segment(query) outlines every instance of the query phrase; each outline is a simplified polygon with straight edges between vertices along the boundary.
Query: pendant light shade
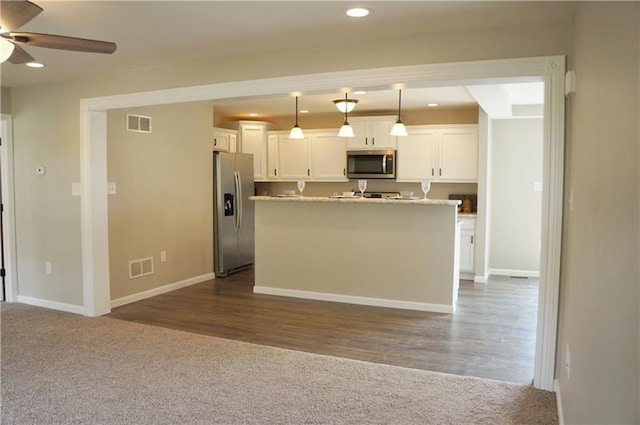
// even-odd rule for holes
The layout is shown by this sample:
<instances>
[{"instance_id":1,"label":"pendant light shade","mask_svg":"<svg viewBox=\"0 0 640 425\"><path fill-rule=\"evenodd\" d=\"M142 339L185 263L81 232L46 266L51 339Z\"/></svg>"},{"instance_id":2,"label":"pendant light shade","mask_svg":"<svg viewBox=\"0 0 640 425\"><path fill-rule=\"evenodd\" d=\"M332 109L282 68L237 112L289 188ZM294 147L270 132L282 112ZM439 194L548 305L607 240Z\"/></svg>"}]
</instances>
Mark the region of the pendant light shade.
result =
<instances>
[{"instance_id":1,"label":"pendant light shade","mask_svg":"<svg viewBox=\"0 0 640 425\"><path fill-rule=\"evenodd\" d=\"M348 110L345 108L344 112L345 116L345 120L342 126L339 131L338 136L339 137L348 137L352 138L355 137L354 133L352 128L348 122ZM345 102L349 101L347 93L345 93L345 97L344 102Z\"/></svg>"},{"instance_id":2,"label":"pendant light shade","mask_svg":"<svg viewBox=\"0 0 640 425\"><path fill-rule=\"evenodd\" d=\"M399 90L399 99L398 114L398 118L396 122L392 128L390 132L390 135L395 136L408 136L407 131L405 125L402 123L401 118L401 90Z\"/></svg>"},{"instance_id":3,"label":"pendant light shade","mask_svg":"<svg viewBox=\"0 0 640 425\"><path fill-rule=\"evenodd\" d=\"M333 101L338 110L343 113L353 111L353 110L358 102L358 100L354 99L348 99L346 95L344 99L338 99Z\"/></svg>"},{"instance_id":4,"label":"pendant light shade","mask_svg":"<svg viewBox=\"0 0 640 425\"><path fill-rule=\"evenodd\" d=\"M303 139L304 135L302 129L299 127L298 122L298 96L296 96L295 99L296 104L295 119L295 124L293 128L291 130L289 135L289 139Z\"/></svg>"}]
</instances>

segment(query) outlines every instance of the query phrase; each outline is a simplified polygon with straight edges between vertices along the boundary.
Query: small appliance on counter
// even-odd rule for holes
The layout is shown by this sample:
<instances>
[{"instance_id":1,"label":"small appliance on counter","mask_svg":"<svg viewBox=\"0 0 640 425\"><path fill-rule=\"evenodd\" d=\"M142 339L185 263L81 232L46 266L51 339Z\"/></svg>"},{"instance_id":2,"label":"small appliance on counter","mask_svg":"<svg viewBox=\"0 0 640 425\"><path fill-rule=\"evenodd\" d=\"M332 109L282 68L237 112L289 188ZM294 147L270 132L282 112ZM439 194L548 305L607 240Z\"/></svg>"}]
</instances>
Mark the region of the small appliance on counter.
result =
<instances>
[{"instance_id":1,"label":"small appliance on counter","mask_svg":"<svg viewBox=\"0 0 640 425\"><path fill-rule=\"evenodd\" d=\"M459 200L462 202L459 206L458 211L460 213L477 213L477 194L449 194L449 200Z\"/></svg>"}]
</instances>

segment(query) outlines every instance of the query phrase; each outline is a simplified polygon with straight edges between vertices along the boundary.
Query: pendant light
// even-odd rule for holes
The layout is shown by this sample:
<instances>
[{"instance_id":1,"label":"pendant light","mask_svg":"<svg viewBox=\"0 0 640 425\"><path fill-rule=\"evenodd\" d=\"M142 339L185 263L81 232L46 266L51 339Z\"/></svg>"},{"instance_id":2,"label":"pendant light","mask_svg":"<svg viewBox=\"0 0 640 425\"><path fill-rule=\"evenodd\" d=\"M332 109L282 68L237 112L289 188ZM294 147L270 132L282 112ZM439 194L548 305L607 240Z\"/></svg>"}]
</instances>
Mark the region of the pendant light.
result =
<instances>
[{"instance_id":1,"label":"pendant light","mask_svg":"<svg viewBox=\"0 0 640 425\"><path fill-rule=\"evenodd\" d=\"M401 90L399 90L399 99L398 114L398 118L396 122L392 128L390 132L390 135L395 136L408 136L407 131L405 125L402 123L401 118Z\"/></svg>"},{"instance_id":2,"label":"pendant light","mask_svg":"<svg viewBox=\"0 0 640 425\"><path fill-rule=\"evenodd\" d=\"M353 111L353 110L358 102L358 100L356 99L350 99L345 96L345 99L338 99L333 101L338 110L343 113Z\"/></svg>"},{"instance_id":3,"label":"pendant light","mask_svg":"<svg viewBox=\"0 0 640 425\"><path fill-rule=\"evenodd\" d=\"M295 120L295 124L294 126L291 130L289 135L289 139L303 139L304 135L302 129L299 127L298 122L298 96L296 96L295 99L296 105Z\"/></svg>"},{"instance_id":4,"label":"pendant light","mask_svg":"<svg viewBox=\"0 0 640 425\"><path fill-rule=\"evenodd\" d=\"M348 137L352 138L355 137L354 133L352 128L348 122L348 111L346 108L344 111L345 116L345 120L342 126L339 131L338 136L339 137ZM345 94L345 102L349 101L348 100L346 92Z\"/></svg>"}]
</instances>

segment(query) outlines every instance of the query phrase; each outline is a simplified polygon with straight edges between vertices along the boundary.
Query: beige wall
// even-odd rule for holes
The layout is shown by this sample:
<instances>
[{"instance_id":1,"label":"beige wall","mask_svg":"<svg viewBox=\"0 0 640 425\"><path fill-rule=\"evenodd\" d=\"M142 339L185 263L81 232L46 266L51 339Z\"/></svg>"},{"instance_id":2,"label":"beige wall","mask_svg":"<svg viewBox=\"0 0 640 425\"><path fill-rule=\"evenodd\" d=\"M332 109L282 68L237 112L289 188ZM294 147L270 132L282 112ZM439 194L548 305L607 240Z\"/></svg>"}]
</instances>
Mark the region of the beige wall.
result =
<instances>
[{"instance_id":1,"label":"beige wall","mask_svg":"<svg viewBox=\"0 0 640 425\"><path fill-rule=\"evenodd\" d=\"M109 196L109 243L111 296L112 300L179 281L213 272L212 181L212 160L211 145L212 129L210 104L204 103L182 104L112 111L108 115L108 136L107 149L108 181L117 183L117 194ZM155 274L129 280L128 273L129 261L149 257L154 257ZM147 133L125 131L125 119L127 112L152 117L152 133ZM167 251L167 262L160 262L160 251Z\"/></svg>"},{"instance_id":2,"label":"beige wall","mask_svg":"<svg viewBox=\"0 0 640 425\"><path fill-rule=\"evenodd\" d=\"M10 114L11 112L11 92L9 88L7 87L1 87L0 98L0 113L6 114Z\"/></svg>"},{"instance_id":3,"label":"beige wall","mask_svg":"<svg viewBox=\"0 0 640 425\"><path fill-rule=\"evenodd\" d=\"M639 248L639 128L639 50L640 2L602 3L579 2L575 14L574 53L571 68L576 69L577 91L568 102L569 143L568 148L567 188L574 192L573 211L566 210L563 273L561 299L561 322L558 349L558 371L566 424L636 424L640 422L639 403L639 366L638 287L640 280L638 268ZM571 352L571 378L566 375L563 365L567 345Z\"/></svg>"}]
</instances>

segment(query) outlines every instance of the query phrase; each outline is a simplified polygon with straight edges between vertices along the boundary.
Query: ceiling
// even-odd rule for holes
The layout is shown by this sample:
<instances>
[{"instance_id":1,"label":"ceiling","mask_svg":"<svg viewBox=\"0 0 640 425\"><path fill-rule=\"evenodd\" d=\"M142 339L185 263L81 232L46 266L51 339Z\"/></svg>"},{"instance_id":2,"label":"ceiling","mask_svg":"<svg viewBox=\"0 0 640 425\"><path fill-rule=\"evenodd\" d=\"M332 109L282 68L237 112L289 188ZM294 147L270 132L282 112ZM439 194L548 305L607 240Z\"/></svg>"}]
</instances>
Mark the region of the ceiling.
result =
<instances>
[{"instance_id":1,"label":"ceiling","mask_svg":"<svg viewBox=\"0 0 640 425\"><path fill-rule=\"evenodd\" d=\"M2 86L18 87L48 83L137 68L152 67L206 58L271 52L339 43L410 36L419 33L486 28L509 25L516 26L570 21L575 2L499 1L189 1L79 1L35 0L44 10L19 31L47 33L117 42L118 48L114 54L108 55L63 51L28 46L26 50L46 67L39 70L3 62L0 71ZM435 102L445 106L460 106L474 104L475 100L464 87L412 89L403 93L403 108L423 107L426 102ZM219 106L233 112L250 106L257 110L270 105L272 114L293 113L293 99L255 99ZM388 91L359 96L359 111L397 108L397 91ZM300 98L300 107L319 112L333 107L329 100L341 96L337 88L335 93ZM373 10L372 16L358 20L346 17L344 11L354 5L365 6Z\"/></svg>"}]
</instances>

